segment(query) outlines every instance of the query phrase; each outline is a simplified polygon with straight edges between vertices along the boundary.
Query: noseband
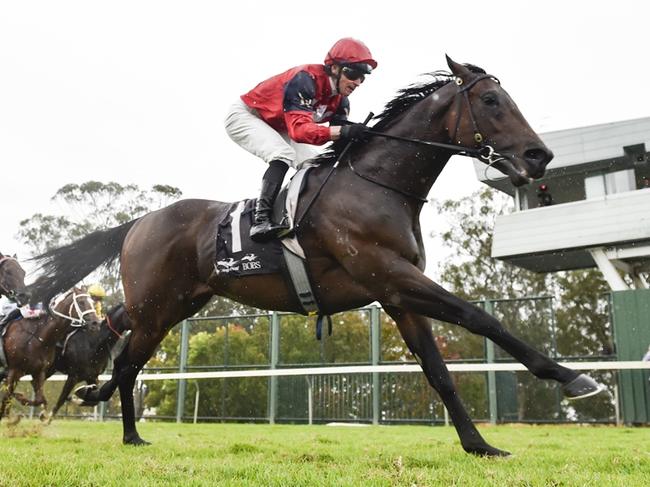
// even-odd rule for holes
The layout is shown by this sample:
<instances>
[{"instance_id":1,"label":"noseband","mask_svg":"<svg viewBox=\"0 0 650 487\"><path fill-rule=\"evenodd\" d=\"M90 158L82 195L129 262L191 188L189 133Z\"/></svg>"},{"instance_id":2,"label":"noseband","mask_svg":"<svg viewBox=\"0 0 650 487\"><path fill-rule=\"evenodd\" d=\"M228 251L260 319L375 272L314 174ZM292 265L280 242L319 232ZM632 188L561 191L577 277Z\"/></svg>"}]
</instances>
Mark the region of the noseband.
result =
<instances>
[{"instance_id":1,"label":"noseband","mask_svg":"<svg viewBox=\"0 0 650 487\"><path fill-rule=\"evenodd\" d=\"M507 159L507 157L495 151L493 147L485 143L485 139L482 134L479 127L474 114L472 105L469 99L469 92L473 86L483 79L491 79L500 85L500 81L493 75L484 74L474 79L463 87L464 82L462 78L457 77L455 81L456 85L460 88L456 95L457 103L457 117L452 142L456 139L457 134L461 120L460 109L461 99L458 95L463 95L462 97L466 102L470 119L474 133L474 141L480 145L478 158L487 163L486 172L494 164L500 161Z\"/></svg>"},{"instance_id":2,"label":"noseband","mask_svg":"<svg viewBox=\"0 0 650 487\"><path fill-rule=\"evenodd\" d=\"M91 296L87 293L77 294L73 291L71 291L55 300L49 306L50 312L53 314L71 322L71 326L78 327L84 326L85 322L84 317L89 314L95 312L94 307L92 304ZM70 295L72 293L72 302L69 307L67 315L56 310L55 308ZM86 298L90 307L84 311L82 310L77 299ZM76 311L77 317L73 317L72 314L73 310Z\"/></svg>"}]
</instances>

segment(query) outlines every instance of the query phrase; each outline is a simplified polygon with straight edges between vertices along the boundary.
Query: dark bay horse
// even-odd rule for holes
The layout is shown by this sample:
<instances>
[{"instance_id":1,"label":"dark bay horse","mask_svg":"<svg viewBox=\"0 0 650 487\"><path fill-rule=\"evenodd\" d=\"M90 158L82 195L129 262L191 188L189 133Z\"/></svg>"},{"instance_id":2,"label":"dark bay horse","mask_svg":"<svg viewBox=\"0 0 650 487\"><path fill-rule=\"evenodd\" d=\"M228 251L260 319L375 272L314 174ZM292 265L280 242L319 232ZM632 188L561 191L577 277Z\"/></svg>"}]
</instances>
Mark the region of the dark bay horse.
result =
<instances>
[{"instance_id":1,"label":"dark bay horse","mask_svg":"<svg viewBox=\"0 0 650 487\"><path fill-rule=\"evenodd\" d=\"M98 382L98 377L106 368L113 349L119 339L125 339L125 331L130 329L130 321L122 303L110 309L101 323L98 332L84 327L78 328L66 336L63 342L56 347L55 359L45 376L49 377L57 371L68 376L62 388L58 399L48 416L48 423L52 420L68 398L75 385L85 380L86 384L96 386ZM97 401L92 402L82 402L83 406L96 406Z\"/></svg>"},{"instance_id":2,"label":"dark bay horse","mask_svg":"<svg viewBox=\"0 0 650 487\"><path fill-rule=\"evenodd\" d=\"M29 297L24 281L25 276L25 272L20 265L15 257L4 255L0 252L0 296L4 295L8 298L14 301L20 306L27 304Z\"/></svg>"},{"instance_id":3,"label":"dark bay horse","mask_svg":"<svg viewBox=\"0 0 650 487\"><path fill-rule=\"evenodd\" d=\"M47 372L54 361L56 343L64 338L72 327L88 326L98 328L99 322L91 299L84 289L75 287L59 299L50 309L51 314L35 319L24 319L10 322L2 339L7 366L1 375L5 379L0 396L0 420L5 414L10 400L13 396L24 405L47 407L43 389ZM31 383L35 394L34 401L21 394L14 391L19 379L26 375L32 375Z\"/></svg>"},{"instance_id":4,"label":"dark bay horse","mask_svg":"<svg viewBox=\"0 0 650 487\"><path fill-rule=\"evenodd\" d=\"M378 300L397 324L400 333L448 410L465 451L481 455L507 455L484 441L465 409L435 343L429 318L456 324L492 340L528 368L538 378L559 381L569 397L584 397L600 390L593 379L562 366L513 336L492 315L454 296L424 275L425 259L419 215L431 187L453 153L474 153L507 175L518 186L542 176L553 155L534 132L497 79L472 65L461 65L448 59L451 73L433 73L433 81L405 88L379 115L373 129L376 134L365 143L356 143L342 156L341 144L334 144L333 153L319 158L320 164L311 173L298 208L298 215L314 200L296 232L306 253L313 286L321 311L329 314L356 308ZM85 400L107 400L119 386L123 417L124 444L144 444L136 429L132 393L136 377L172 326L200 310L215 293L254 307L302 313L302 308L290 285L279 274L236 278L213 273L215 223L225 217L231 205L215 201L184 200L112 229L97 232L39 257L43 274L32 289L38 297L76 283L99 266L119 257L127 311L132 321L133 334L126 350L115 362L115 376L98 390L79 391ZM328 176L327 185L318 198L313 199Z\"/></svg>"}]
</instances>

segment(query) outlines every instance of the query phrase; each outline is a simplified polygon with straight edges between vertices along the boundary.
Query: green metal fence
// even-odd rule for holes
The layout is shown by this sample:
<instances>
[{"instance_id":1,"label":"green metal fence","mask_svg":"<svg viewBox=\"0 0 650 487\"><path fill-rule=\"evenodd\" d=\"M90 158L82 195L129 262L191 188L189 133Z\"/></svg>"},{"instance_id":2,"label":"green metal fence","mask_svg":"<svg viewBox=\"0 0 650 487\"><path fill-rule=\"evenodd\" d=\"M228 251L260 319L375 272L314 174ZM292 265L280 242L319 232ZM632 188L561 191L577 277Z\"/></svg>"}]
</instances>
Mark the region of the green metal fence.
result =
<instances>
[{"instance_id":1,"label":"green metal fence","mask_svg":"<svg viewBox=\"0 0 650 487\"><path fill-rule=\"evenodd\" d=\"M421 373L373 373L352 374L154 381L137 384L136 401L144 417L181 421L340 422L395 423L445 423L446 410ZM378 306L364 308L335 315L332 337L324 332L322 342L315 339L314 319L286 313L262 313L249 315L191 318L174 328L147 366L149 372L183 372L349 365L372 365L414 363L394 324ZM605 395L572 404L563 400L559 386L551 381L540 381L527 372L452 373L460 395L471 415L478 421L503 422L616 422L617 403L613 398ZM474 303L500 319L509 330L537 348L558 359L591 361L616 358L614 354L603 355L600 340L589 336L574 340L570 326L562 327L550 296L526 299L482 301ZM448 363L475 363L512 362L511 358L483 337L473 335L458 326L432 321L433 331L442 354ZM119 402L115 397L93 413L100 417L119 417ZM606 300L598 322L592 326L611 334L609 308ZM608 372L593 374L613 391L617 388L616 375ZM61 413L71 415L89 413L70 405ZM47 391L53 402L55 393ZM52 389L61 384L47 384Z\"/></svg>"}]
</instances>

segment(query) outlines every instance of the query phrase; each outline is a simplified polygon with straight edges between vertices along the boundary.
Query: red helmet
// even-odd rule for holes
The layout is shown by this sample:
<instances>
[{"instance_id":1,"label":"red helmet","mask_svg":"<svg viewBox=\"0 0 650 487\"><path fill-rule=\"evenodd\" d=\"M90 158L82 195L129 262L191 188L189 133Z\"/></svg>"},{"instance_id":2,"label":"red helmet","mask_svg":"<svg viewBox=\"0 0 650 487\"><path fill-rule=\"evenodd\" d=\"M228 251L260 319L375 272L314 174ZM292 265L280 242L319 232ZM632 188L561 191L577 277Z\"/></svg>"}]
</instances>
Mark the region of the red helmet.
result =
<instances>
[{"instance_id":1,"label":"red helmet","mask_svg":"<svg viewBox=\"0 0 650 487\"><path fill-rule=\"evenodd\" d=\"M368 73L377 67L377 62L373 59L369 49L363 42L352 38L342 38L335 43L329 51L325 59L324 64L330 66L334 64L356 64L354 65L364 64L368 65L365 71Z\"/></svg>"}]
</instances>

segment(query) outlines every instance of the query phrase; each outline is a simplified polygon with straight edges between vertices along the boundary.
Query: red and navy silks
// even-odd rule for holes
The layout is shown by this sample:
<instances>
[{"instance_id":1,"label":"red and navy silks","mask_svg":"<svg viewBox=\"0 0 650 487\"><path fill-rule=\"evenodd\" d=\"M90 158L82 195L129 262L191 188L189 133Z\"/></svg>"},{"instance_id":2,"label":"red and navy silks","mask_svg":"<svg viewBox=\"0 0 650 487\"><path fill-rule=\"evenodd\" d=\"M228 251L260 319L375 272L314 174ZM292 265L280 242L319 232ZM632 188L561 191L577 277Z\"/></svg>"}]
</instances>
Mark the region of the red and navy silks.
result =
<instances>
[{"instance_id":1,"label":"red and navy silks","mask_svg":"<svg viewBox=\"0 0 650 487\"><path fill-rule=\"evenodd\" d=\"M330 142L330 132L328 127L318 124L333 121L340 122L346 120L349 112L349 102L347 97L333 93L330 78L324 65L316 64L309 64L295 67L262 82L241 97L246 105L257 110L261 118L276 130L288 133L290 138L296 142L320 145Z\"/></svg>"}]
</instances>

